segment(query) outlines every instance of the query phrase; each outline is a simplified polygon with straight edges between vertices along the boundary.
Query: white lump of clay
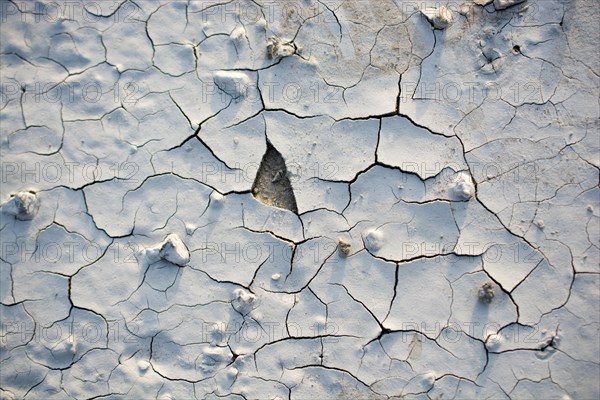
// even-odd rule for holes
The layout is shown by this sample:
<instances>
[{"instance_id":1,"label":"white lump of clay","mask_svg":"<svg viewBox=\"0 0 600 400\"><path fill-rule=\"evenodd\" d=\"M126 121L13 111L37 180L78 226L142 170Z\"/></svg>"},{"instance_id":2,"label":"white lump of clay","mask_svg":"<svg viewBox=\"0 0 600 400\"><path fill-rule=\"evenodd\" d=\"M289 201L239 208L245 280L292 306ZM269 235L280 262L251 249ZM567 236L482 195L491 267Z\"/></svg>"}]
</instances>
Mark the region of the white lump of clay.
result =
<instances>
[{"instance_id":1,"label":"white lump of clay","mask_svg":"<svg viewBox=\"0 0 600 400\"><path fill-rule=\"evenodd\" d=\"M494 0L494 6L496 10L502 10L517 4L522 3L526 0Z\"/></svg>"},{"instance_id":2,"label":"white lump of clay","mask_svg":"<svg viewBox=\"0 0 600 400\"><path fill-rule=\"evenodd\" d=\"M451 10L442 4L441 6L437 7L428 7L422 10L423 15L428 19L435 29L444 29L453 22L453 18Z\"/></svg>"},{"instance_id":3,"label":"white lump of clay","mask_svg":"<svg viewBox=\"0 0 600 400\"><path fill-rule=\"evenodd\" d=\"M267 52L268 56L273 59L281 57L286 57L292 55L296 53L296 47L293 43L284 41L282 39L275 37L271 37L268 39Z\"/></svg>"},{"instance_id":4,"label":"white lump of clay","mask_svg":"<svg viewBox=\"0 0 600 400\"><path fill-rule=\"evenodd\" d=\"M366 247L369 251L374 252L378 251L382 247L384 240L383 233L376 229L370 229L364 233L364 242Z\"/></svg>"},{"instance_id":5,"label":"white lump of clay","mask_svg":"<svg viewBox=\"0 0 600 400\"><path fill-rule=\"evenodd\" d=\"M247 291L243 289L235 289L233 293L234 297L232 301L233 308L240 313L244 315L252 311L255 307L255 303L256 297L254 294Z\"/></svg>"},{"instance_id":6,"label":"white lump of clay","mask_svg":"<svg viewBox=\"0 0 600 400\"><path fill-rule=\"evenodd\" d=\"M159 252L159 257L162 259L179 266L184 266L189 263L190 259L190 254L188 249L186 246L176 234L170 234L163 242Z\"/></svg>"},{"instance_id":7,"label":"white lump of clay","mask_svg":"<svg viewBox=\"0 0 600 400\"><path fill-rule=\"evenodd\" d=\"M182 267L188 264L190 260L190 254L188 248L179 237L177 234L169 234L164 241L160 243L156 246L145 250L146 259L148 263L158 262L161 259L178 266Z\"/></svg>"},{"instance_id":8,"label":"white lump of clay","mask_svg":"<svg viewBox=\"0 0 600 400\"><path fill-rule=\"evenodd\" d=\"M31 192L20 192L15 195L6 203L2 207L2 211L7 214L13 215L20 220L31 220L36 215L39 208L39 200L35 194Z\"/></svg>"},{"instance_id":9,"label":"white lump of clay","mask_svg":"<svg viewBox=\"0 0 600 400\"><path fill-rule=\"evenodd\" d=\"M451 191L454 197L459 200L468 200L475 195L475 187L472 179L469 174L465 173L459 173L450 185L451 187Z\"/></svg>"}]
</instances>

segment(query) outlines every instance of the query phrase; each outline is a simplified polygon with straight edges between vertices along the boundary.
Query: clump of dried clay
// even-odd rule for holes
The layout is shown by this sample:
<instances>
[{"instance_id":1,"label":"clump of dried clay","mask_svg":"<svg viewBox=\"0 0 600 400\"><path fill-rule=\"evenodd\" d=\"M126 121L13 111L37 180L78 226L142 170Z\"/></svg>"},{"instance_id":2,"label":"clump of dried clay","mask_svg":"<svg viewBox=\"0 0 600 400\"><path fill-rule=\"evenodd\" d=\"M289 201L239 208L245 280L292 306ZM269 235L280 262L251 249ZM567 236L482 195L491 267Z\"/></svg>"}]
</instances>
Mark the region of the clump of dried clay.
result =
<instances>
[{"instance_id":1,"label":"clump of dried clay","mask_svg":"<svg viewBox=\"0 0 600 400\"><path fill-rule=\"evenodd\" d=\"M188 264L190 260L190 254L188 249L178 235L174 234L169 234L163 242L152 248L146 249L141 254L145 254L147 262L152 263L156 262L162 259L175 265L182 267Z\"/></svg>"},{"instance_id":2,"label":"clump of dried clay","mask_svg":"<svg viewBox=\"0 0 600 400\"><path fill-rule=\"evenodd\" d=\"M176 234L169 234L163 243L159 252L159 257L162 259L179 266L184 266L189 263L190 259L190 254L188 249L186 246Z\"/></svg>"},{"instance_id":3,"label":"clump of dried clay","mask_svg":"<svg viewBox=\"0 0 600 400\"><path fill-rule=\"evenodd\" d=\"M453 22L453 18L451 10L442 4L441 6L437 7L428 7L422 10L423 15L424 15L435 29L444 29Z\"/></svg>"},{"instance_id":4,"label":"clump of dried clay","mask_svg":"<svg viewBox=\"0 0 600 400\"><path fill-rule=\"evenodd\" d=\"M252 87L253 83L249 73L238 71L216 71L213 75L213 81L219 89L236 99L244 97L248 94L248 92Z\"/></svg>"},{"instance_id":5,"label":"clump of dried clay","mask_svg":"<svg viewBox=\"0 0 600 400\"><path fill-rule=\"evenodd\" d=\"M235 310L244 315L245 315L252 311L257 305L255 304L256 298L254 294L243 289L235 289L233 293L234 297L232 301L232 305Z\"/></svg>"},{"instance_id":6,"label":"clump of dried clay","mask_svg":"<svg viewBox=\"0 0 600 400\"><path fill-rule=\"evenodd\" d=\"M225 196L220 193L216 191L213 191L210 196L211 205L212 204L219 205L219 206L223 204L225 200Z\"/></svg>"},{"instance_id":7,"label":"clump of dried clay","mask_svg":"<svg viewBox=\"0 0 600 400\"><path fill-rule=\"evenodd\" d=\"M527 0L494 0L494 6L496 10L502 10L517 4L525 2Z\"/></svg>"},{"instance_id":8,"label":"clump of dried clay","mask_svg":"<svg viewBox=\"0 0 600 400\"><path fill-rule=\"evenodd\" d=\"M503 336L501 334L495 333L497 334L490 334L487 338L485 344L486 348L489 350L493 350L497 349L503 344L504 340Z\"/></svg>"},{"instance_id":9,"label":"clump of dried clay","mask_svg":"<svg viewBox=\"0 0 600 400\"><path fill-rule=\"evenodd\" d=\"M479 290L478 293L478 297L481 302L490 304L495 295L495 290L493 286L490 282L486 282Z\"/></svg>"},{"instance_id":10,"label":"clump of dried clay","mask_svg":"<svg viewBox=\"0 0 600 400\"><path fill-rule=\"evenodd\" d=\"M473 197L475 193L475 189L473 181L471 177L466 173L460 173L456 177L451 184L451 189L453 194L457 199L462 200L468 200Z\"/></svg>"},{"instance_id":11,"label":"clump of dried clay","mask_svg":"<svg viewBox=\"0 0 600 400\"><path fill-rule=\"evenodd\" d=\"M143 375L149 370L150 366L150 362L149 362L146 360L141 360L137 362L137 364L138 370L140 375Z\"/></svg>"},{"instance_id":12,"label":"clump of dried clay","mask_svg":"<svg viewBox=\"0 0 600 400\"><path fill-rule=\"evenodd\" d=\"M366 247L369 251L374 252L378 251L383 245L384 241L383 233L375 229L371 229L366 232L365 231L364 240Z\"/></svg>"},{"instance_id":13,"label":"clump of dried clay","mask_svg":"<svg viewBox=\"0 0 600 400\"><path fill-rule=\"evenodd\" d=\"M296 46L291 42L286 42L279 38L275 37L270 37L268 40L267 50L267 54L269 58L274 59L281 57L286 57L295 54L297 50Z\"/></svg>"},{"instance_id":14,"label":"clump of dried clay","mask_svg":"<svg viewBox=\"0 0 600 400\"><path fill-rule=\"evenodd\" d=\"M36 215L40 205L39 199L34 192L20 192L13 196L12 196L10 200L2 206L2 212L13 215L20 220L31 220Z\"/></svg>"}]
</instances>

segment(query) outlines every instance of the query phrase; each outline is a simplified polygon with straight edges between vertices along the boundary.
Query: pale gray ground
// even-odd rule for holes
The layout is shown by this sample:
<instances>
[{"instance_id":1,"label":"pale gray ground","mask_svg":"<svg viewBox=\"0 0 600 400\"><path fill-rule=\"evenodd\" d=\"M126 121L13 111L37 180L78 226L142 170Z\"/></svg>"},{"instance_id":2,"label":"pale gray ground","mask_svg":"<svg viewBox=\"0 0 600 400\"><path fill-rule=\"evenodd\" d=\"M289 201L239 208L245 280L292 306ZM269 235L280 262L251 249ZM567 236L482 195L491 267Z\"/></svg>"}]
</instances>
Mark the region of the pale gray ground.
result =
<instances>
[{"instance_id":1,"label":"pale gray ground","mask_svg":"<svg viewBox=\"0 0 600 400\"><path fill-rule=\"evenodd\" d=\"M5 399L353 399L598 399L600 395L600 231L599 168L600 12L597 0L490 0L428 1L388 0L44 1L0 0L0 243L0 398Z\"/></svg>"}]
</instances>

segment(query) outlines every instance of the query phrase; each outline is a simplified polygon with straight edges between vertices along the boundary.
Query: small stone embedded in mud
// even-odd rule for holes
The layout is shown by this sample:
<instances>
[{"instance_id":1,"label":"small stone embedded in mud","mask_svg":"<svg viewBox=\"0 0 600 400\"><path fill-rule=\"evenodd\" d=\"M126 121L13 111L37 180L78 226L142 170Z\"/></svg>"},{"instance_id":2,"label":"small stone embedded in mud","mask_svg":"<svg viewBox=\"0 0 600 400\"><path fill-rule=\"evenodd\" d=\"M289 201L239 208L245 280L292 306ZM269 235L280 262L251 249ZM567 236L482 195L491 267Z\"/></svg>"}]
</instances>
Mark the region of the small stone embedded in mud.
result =
<instances>
[{"instance_id":1,"label":"small stone embedded in mud","mask_svg":"<svg viewBox=\"0 0 600 400\"><path fill-rule=\"evenodd\" d=\"M495 290L493 286L490 282L486 282L479 290L478 293L478 297L481 302L490 304L495 295Z\"/></svg>"},{"instance_id":2,"label":"small stone embedded in mud","mask_svg":"<svg viewBox=\"0 0 600 400\"><path fill-rule=\"evenodd\" d=\"M339 239L338 243L338 247L341 254L341 255L345 257L348 256L351 250L351 244L345 240L343 239Z\"/></svg>"},{"instance_id":3,"label":"small stone embedded in mud","mask_svg":"<svg viewBox=\"0 0 600 400\"><path fill-rule=\"evenodd\" d=\"M535 223L538 227L539 229L543 230L545 228L545 224L543 220L542 219L538 219Z\"/></svg>"}]
</instances>

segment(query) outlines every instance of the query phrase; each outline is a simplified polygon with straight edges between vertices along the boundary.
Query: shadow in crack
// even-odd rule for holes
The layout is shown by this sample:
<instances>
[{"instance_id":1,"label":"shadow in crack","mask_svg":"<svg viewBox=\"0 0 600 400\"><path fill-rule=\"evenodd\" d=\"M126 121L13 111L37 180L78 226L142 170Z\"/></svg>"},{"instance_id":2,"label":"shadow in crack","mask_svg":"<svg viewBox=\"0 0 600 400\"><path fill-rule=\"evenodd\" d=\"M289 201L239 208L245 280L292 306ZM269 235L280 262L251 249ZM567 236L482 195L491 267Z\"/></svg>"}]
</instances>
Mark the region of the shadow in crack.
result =
<instances>
[{"instance_id":1,"label":"shadow in crack","mask_svg":"<svg viewBox=\"0 0 600 400\"><path fill-rule=\"evenodd\" d=\"M287 172L285 162L282 156L271 143L267 141L267 148L262 160L255 180L253 184L252 191L255 198L261 202L267 205L289 210L297 214L298 212L296 200Z\"/></svg>"}]
</instances>

